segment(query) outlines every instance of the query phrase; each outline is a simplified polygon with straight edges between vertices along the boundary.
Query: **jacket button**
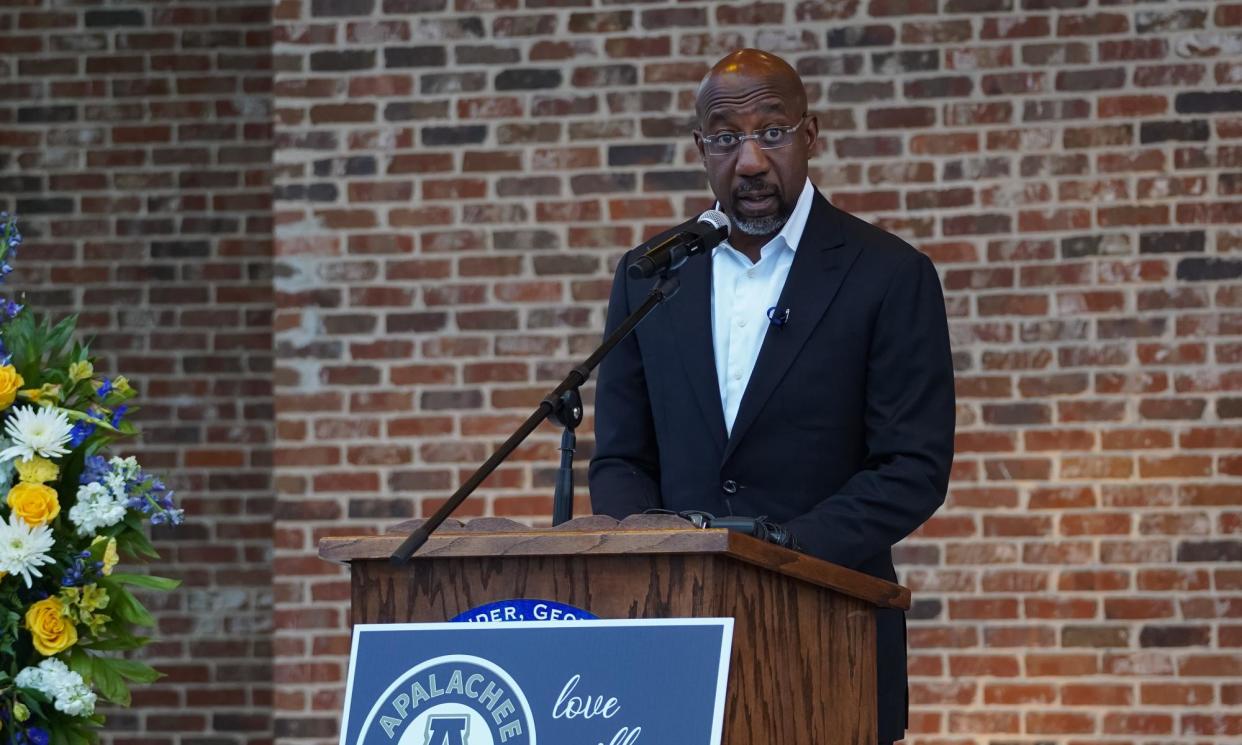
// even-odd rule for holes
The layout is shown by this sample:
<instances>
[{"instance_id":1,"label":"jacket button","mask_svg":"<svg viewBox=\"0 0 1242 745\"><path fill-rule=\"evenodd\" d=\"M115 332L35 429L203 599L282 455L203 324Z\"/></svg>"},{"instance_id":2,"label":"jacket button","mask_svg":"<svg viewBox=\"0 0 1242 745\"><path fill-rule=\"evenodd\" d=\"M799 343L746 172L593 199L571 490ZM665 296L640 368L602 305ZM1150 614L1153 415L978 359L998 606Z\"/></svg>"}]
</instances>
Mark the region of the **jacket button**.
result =
<instances>
[{"instance_id":1,"label":"jacket button","mask_svg":"<svg viewBox=\"0 0 1242 745\"><path fill-rule=\"evenodd\" d=\"M725 480L722 485L722 489L725 493L729 494L733 494L737 492L738 488L738 484L733 480Z\"/></svg>"}]
</instances>

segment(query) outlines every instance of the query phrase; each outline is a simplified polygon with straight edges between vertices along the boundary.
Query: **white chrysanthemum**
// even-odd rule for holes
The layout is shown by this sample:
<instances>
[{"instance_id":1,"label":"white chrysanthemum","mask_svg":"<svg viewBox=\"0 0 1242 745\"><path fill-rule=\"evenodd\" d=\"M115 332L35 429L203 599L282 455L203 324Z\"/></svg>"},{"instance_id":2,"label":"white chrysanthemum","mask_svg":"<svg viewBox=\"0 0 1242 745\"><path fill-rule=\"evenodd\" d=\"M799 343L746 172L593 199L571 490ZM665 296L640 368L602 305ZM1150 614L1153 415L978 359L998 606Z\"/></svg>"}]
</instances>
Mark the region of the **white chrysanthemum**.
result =
<instances>
[{"instance_id":1,"label":"white chrysanthemum","mask_svg":"<svg viewBox=\"0 0 1242 745\"><path fill-rule=\"evenodd\" d=\"M27 587L32 587L32 576L41 577L39 566L54 563L48 552L54 547L55 540L50 527L46 525L31 526L15 513L10 515L7 523L0 523L0 570L10 574L22 576Z\"/></svg>"},{"instance_id":2,"label":"white chrysanthemum","mask_svg":"<svg viewBox=\"0 0 1242 745\"><path fill-rule=\"evenodd\" d=\"M77 534L85 536L95 533L100 529L114 525L124 518L126 511L123 491L119 498L107 487L97 482L92 482L79 487L76 504L69 510L69 519L77 528Z\"/></svg>"},{"instance_id":3,"label":"white chrysanthemum","mask_svg":"<svg viewBox=\"0 0 1242 745\"><path fill-rule=\"evenodd\" d=\"M92 715L94 711L96 696L85 683L84 679L76 672L72 671L58 658L46 658L36 667L28 667L19 672L15 679L17 686L37 690L52 699L56 709L72 716Z\"/></svg>"},{"instance_id":4,"label":"white chrysanthemum","mask_svg":"<svg viewBox=\"0 0 1242 745\"><path fill-rule=\"evenodd\" d=\"M13 409L4 431L14 443L0 453L0 460L8 461L17 458L27 462L36 455L50 459L67 455L69 451L64 447L70 440L72 427L64 410L53 407L33 407L28 406Z\"/></svg>"}]
</instances>

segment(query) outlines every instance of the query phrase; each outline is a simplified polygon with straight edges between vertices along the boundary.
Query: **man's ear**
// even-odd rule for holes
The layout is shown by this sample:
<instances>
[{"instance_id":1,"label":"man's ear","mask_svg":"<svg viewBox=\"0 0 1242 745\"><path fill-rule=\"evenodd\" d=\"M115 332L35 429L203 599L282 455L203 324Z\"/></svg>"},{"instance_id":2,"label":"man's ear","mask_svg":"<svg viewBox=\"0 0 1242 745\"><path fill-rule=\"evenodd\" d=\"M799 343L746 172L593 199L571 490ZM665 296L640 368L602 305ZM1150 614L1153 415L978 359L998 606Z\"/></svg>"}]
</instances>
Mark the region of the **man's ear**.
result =
<instances>
[{"instance_id":1,"label":"man's ear","mask_svg":"<svg viewBox=\"0 0 1242 745\"><path fill-rule=\"evenodd\" d=\"M707 158L705 151L705 144L702 139L701 131L697 130L693 130L692 132L696 147L700 155L702 161L706 166Z\"/></svg>"},{"instance_id":2,"label":"man's ear","mask_svg":"<svg viewBox=\"0 0 1242 745\"><path fill-rule=\"evenodd\" d=\"M809 114L807 122L803 129L807 138L807 142L806 146L808 159L813 156L814 146L817 140L819 129L817 117Z\"/></svg>"}]
</instances>

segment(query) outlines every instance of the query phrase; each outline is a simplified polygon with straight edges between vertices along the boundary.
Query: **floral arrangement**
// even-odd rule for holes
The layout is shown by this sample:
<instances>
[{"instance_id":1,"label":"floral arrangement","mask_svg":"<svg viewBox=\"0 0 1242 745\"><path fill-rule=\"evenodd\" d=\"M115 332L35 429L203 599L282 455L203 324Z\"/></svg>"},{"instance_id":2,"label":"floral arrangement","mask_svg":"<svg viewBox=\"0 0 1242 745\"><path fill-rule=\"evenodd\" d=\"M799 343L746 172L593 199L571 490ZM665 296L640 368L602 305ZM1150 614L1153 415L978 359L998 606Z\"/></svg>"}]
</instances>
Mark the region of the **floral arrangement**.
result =
<instances>
[{"instance_id":1,"label":"floral arrangement","mask_svg":"<svg viewBox=\"0 0 1242 745\"><path fill-rule=\"evenodd\" d=\"M154 627L154 619L129 588L171 591L179 582L148 575L117 572L119 558L158 559L142 524L180 524L184 513L173 503L173 493L155 476L142 470L134 458L106 457L108 445L137 431L127 417L135 391L123 377L97 377L87 347L74 341L75 316L55 323L36 317L11 299L0 300L0 492L6 495L0 506L0 743L7 745L85 745L96 742L105 717L95 711L100 698L123 706L130 703L129 684L153 682L160 674L149 666L121 655L144 646L150 639L136 634L136 627ZM22 241L14 218L0 212L0 281L12 271L10 263Z\"/></svg>"}]
</instances>

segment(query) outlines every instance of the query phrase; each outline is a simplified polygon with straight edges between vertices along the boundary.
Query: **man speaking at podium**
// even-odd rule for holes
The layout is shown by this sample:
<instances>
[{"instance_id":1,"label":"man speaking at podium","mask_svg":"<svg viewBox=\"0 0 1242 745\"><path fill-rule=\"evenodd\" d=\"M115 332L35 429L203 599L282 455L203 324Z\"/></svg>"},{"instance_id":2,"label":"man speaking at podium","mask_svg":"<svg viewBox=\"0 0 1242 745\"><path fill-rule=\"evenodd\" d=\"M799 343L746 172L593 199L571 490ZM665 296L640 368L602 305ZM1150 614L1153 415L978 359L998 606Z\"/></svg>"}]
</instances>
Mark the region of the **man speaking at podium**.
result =
<instances>
[{"instance_id":1,"label":"man speaking at podium","mask_svg":"<svg viewBox=\"0 0 1242 745\"><path fill-rule=\"evenodd\" d=\"M747 48L725 57L713 67L698 89L695 141L720 208L732 222L730 236L708 255L690 258L679 271L681 289L606 358L600 368L596 397L596 450L589 469L593 511L619 518L651 509L704 511L717 516L766 516L785 540L810 555L890 581L897 581L890 548L928 519L945 499L952 456L955 411L951 356L941 287L931 261L900 239L832 206L808 180L808 162L819 131L801 80L784 59ZM882 743L903 738L907 719L904 615L899 611L877 610L878 737ZM629 280L625 269L637 257L632 251L617 268L606 323L610 332L645 298L654 280Z\"/></svg>"}]
</instances>

